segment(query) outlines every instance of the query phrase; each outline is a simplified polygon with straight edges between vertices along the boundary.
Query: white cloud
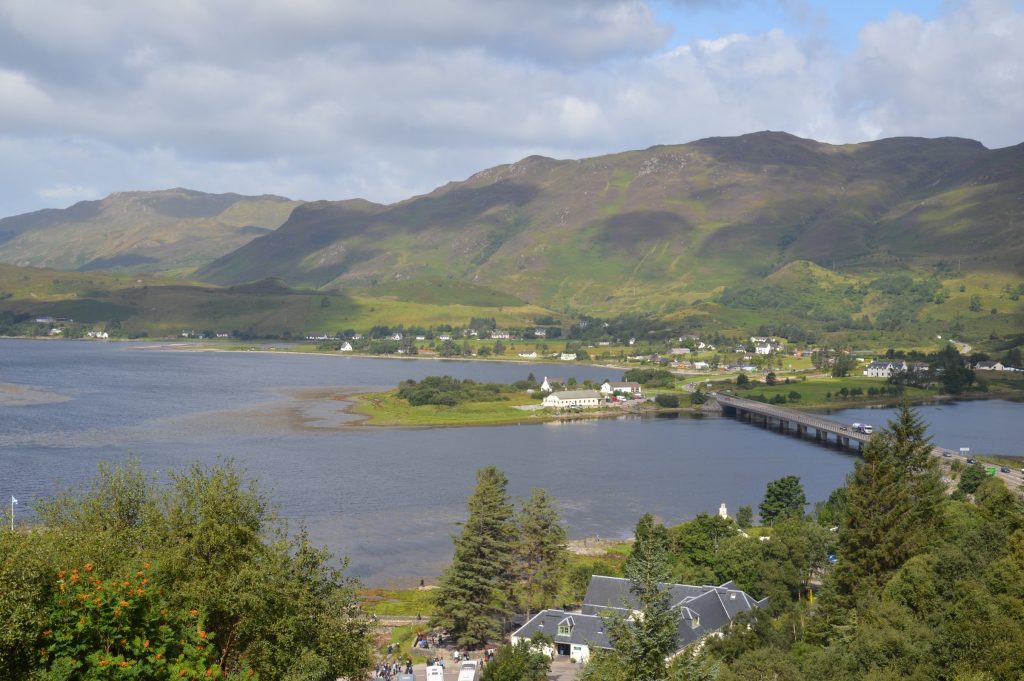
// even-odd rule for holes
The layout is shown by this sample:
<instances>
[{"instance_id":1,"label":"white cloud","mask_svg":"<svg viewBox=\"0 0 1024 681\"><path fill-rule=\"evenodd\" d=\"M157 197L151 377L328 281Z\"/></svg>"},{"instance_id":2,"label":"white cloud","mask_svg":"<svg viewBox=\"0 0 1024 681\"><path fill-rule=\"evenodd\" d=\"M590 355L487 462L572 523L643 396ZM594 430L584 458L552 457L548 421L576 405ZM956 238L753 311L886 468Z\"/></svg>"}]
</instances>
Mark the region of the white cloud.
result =
<instances>
[{"instance_id":1,"label":"white cloud","mask_svg":"<svg viewBox=\"0 0 1024 681\"><path fill-rule=\"evenodd\" d=\"M504 0L482 3L465 0L338 2L332 0L183 2L7 0L0 13L0 216L50 205L57 200L121 190L186 186L207 191L270 192L308 199L360 196L389 202L533 153L574 157L770 128L839 143L893 135L961 135L999 146L1021 142L1024 99L1023 13L1011 0L966 1L932 22L899 12L862 29L858 49L847 56L820 41L774 29L755 34L725 34L666 50L668 30L641 0Z\"/></svg>"}]
</instances>

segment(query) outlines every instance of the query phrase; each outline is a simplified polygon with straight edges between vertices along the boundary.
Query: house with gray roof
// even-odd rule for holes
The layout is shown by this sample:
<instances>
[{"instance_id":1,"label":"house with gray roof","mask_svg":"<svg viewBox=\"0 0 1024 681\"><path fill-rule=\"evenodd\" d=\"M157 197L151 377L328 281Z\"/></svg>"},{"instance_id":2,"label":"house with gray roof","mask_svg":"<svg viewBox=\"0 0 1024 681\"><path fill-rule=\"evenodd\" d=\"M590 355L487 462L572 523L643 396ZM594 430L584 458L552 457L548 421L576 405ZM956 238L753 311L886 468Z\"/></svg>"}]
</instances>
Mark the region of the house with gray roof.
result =
<instances>
[{"instance_id":1,"label":"house with gray roof","mask_svg":"<svg viewBox=\"0 0 1024 681\"><path fill-rule=\"evenodd\" d=\"M542 400L543 406L559 409L566 408L593 408L599 406L602 400L601 396L597 391L591 390L571 390L551 393Z\"/></svg>"},{"instance_id":2,"label":"house with gray roof","mask_svg":"<svg viewBox=\"0 0 1024 681\"><path fill-rule=\"evenodd\" d=\"M545 650L546 654L569 656L581 662L587 659L594 648L613 649L605 630L604 616L617 614L628 619L633 617L639 609L636 599L630 590L631 582L623 578L593 575L580 612L572 613L560 610L544 610L529 620L512 635L512 643L530 639L540 631L554 639L554 646ZM730 581L719 586L674 584L660 584L661 588L669 592L671 605L679 612L676 653L688 646L727 627L739 614L767 604L767 598L757 601Z\"/></svg>"}]
</instances>

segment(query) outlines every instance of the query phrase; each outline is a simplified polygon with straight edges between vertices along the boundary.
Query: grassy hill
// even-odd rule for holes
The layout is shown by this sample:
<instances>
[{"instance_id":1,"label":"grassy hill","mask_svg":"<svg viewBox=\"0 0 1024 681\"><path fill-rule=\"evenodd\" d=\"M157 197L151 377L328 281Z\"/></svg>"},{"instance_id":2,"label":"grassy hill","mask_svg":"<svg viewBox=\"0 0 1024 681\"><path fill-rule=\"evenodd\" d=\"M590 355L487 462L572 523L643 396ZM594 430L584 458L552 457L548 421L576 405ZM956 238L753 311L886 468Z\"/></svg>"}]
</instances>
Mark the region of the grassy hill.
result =
<instances>
[{"instance_id":1,"label":"grassy hill","mask_svg":"<svg viewBox=\"0 0 1024 681\"><path fill-rule=\"evenodd\" d=\"M182 189L161 191L116 193L98 201L84 201L62 210L51 209L0 219L0 263L83 271L112 270L163 273L185 277L197 268L279 227L299 202L275 196L248 197L235 194L208 194Z\"/></svg>"},{"instance_id":2,"label":"grassy hill","mask_svg":"<svg viewBox=\"0 0 1024 681\"><path fill-rule=\"evenodd\" d=\"M898 138L838 147L780 133L766 132L571 161L534 157L485 171L390 207L361 201L319 202L298 207L282 227L199 269L196 278L226 285L270 275L294 284L326 290L354 288L369 293L392 282L443 280L480 284L537 305L570 313L613 315L639 311L740 327L776 318L765 311L826 327L831 322L849 326L866 315L871 325L887 308L869 284L894 272L906 273L933 294L897 295L911 323L937 316L926 304L945 289L952 303L965 276L972 287L1017 285L1024 267L1024 241L1018 237L1024 218L1024 145L992 151L971 140ZM1007 296L992 319L977 327L1005 329L1021 322L1021 306ZM938 326L955 321L956 309L943 302Z\"/></svg>"},{"instance_id":3,"label":"grassy hill","mask_svg":"<svg viewBox=\"0 0 1024 681\"><path fill-rule=\"evenodd\" d=\"M552 312L485 288L471 286L458 301L443 299L445 289L450 297L452 290L448 282L436 282L435 287L443 294L438 302L419 302L423 296L399 285L391 286L386 295L368 296L362 293L321 292L292 289L279 280L270 279L243 285L222 287L155 275L134 273L74 272L0 265L0 328L17 321L22 326L12 331L31 333L32 320L38 317L70 318L85 328L101 329L114 320L123 335L176 336L183 330L232 333L237 336L299 336L314 332L334 333L347 328L366 329L376 325L465 325L472 317L493 318L504 326L523 326Z\"/></svg>"}]
</instances>

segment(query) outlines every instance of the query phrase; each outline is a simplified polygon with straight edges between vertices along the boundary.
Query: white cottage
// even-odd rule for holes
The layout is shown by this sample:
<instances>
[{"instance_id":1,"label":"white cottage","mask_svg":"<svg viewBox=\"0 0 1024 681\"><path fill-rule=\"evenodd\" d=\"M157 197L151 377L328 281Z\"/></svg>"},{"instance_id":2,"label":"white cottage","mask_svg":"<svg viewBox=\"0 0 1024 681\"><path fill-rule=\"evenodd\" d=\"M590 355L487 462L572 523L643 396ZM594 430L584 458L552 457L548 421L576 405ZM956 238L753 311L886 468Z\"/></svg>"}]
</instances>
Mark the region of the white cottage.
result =
<instances>
[{"instance_id":1,"label":"white cottage","mask_svg":"<svg viewBox=\"0 0 1024 681\"><path fill-rule=\"evenodd\" d=\"M557 408L593 408L599 406L602 400L601 396L597 391L589 390L573 390L548 394L543 400L543 406Z\"/></svg>"}]
</instances>

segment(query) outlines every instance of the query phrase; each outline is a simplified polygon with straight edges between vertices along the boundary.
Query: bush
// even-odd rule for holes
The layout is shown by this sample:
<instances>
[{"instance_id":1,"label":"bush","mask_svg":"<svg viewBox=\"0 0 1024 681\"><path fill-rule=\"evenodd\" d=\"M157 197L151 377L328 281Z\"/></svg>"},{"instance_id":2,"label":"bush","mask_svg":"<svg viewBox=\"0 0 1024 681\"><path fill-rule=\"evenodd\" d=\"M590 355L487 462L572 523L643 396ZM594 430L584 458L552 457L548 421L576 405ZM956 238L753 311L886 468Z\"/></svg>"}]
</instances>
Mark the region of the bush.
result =
<instances>
[{"instance_id":1,"label":"bush","mask_svg":"<svg viewBox=\"0 0 1024 681\"><path fill-rule=\"evenodd\" d=\"M508 400L507 396L502 394L511 390L509 386L492 383L478 383L469 379L461 380L446 376L430 376L419 382L408 380L400 384L397 397L407 400L413 406L433 405L446 406L454 406L463 402L478 402Z\"/></svg>"},{"instance_id":2,"label":"bush","mask_svg":"<svg viewBox=\"0 0 1024 681\"><path fill-rule=\"evenodd\" d=\"M655 398L655 403L664 408L678 408L680 403L678 395L669 393L660 393Z\"/></svg>"}]
</instances>

